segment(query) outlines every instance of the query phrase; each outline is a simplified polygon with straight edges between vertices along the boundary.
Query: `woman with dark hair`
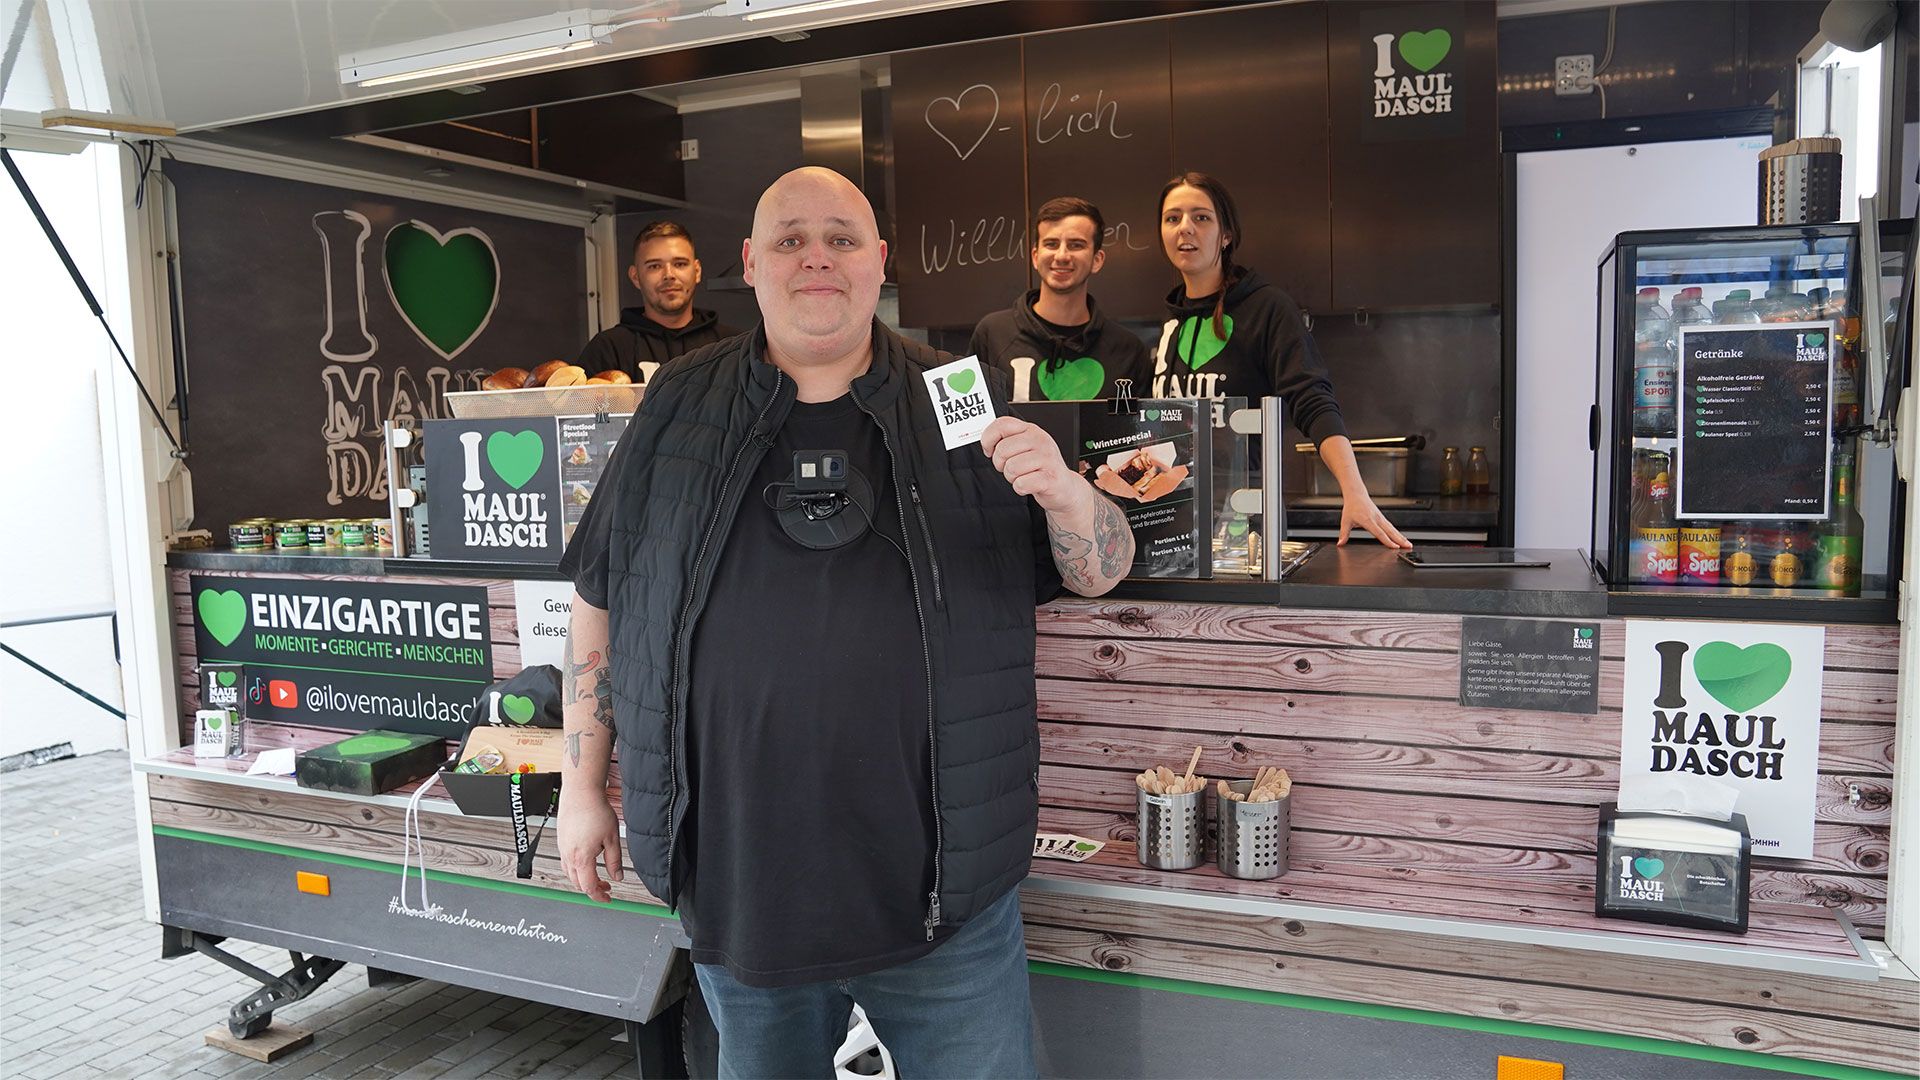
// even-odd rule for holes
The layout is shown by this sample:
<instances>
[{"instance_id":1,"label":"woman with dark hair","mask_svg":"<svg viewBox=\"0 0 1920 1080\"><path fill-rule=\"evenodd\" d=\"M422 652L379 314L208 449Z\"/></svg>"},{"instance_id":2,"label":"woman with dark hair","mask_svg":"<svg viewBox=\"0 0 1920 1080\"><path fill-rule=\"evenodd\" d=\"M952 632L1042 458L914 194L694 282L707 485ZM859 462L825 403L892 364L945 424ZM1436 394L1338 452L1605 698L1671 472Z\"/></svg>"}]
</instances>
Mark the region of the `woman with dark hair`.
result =
<instances>
[{"instance_id":1,"label":"woman with dark hair","mask_svg":"<svg viewBox=\"0 0 1920 1080\"><path fill-rule=\"evenodd\" d=\"M1389 547L1412 547L1379 510L1364 487L1327 373L1301 312L1292 299L1253 270L1235 265L1232 255L1240 235L1237 208L1223 184L1207 174L1188 171L1164 186L1158 207L1163 249L1182 280L1168 295L1168 317L1156 352L1152 396L1174 398L1283 397L1294 425L1313 442L1342 489L1343 503L1339 540L1344 545L1355 526Z\"/></svg>"}]
</instances>

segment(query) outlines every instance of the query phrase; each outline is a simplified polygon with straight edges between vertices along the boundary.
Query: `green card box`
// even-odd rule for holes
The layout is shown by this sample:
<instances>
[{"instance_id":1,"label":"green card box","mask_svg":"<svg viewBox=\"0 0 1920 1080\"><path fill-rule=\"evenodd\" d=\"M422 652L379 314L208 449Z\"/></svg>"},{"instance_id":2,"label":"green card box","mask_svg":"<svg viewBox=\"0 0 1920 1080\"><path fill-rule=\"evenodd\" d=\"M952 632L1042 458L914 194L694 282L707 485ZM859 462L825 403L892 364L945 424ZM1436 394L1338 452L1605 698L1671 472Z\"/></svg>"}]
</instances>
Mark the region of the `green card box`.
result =
<instances>
[{"instance_id":1,"label":"green card box","mask_svg":"<svg viewBox=\"0 0 1920 1080\"><path fill-rule=\"evenodd\" d=\"M381 794L432 774L446 759L445 741L438 736L373 729L298 755L296 762L296 780L303 787L361 795Z\"/></svg>"}]
</instances>

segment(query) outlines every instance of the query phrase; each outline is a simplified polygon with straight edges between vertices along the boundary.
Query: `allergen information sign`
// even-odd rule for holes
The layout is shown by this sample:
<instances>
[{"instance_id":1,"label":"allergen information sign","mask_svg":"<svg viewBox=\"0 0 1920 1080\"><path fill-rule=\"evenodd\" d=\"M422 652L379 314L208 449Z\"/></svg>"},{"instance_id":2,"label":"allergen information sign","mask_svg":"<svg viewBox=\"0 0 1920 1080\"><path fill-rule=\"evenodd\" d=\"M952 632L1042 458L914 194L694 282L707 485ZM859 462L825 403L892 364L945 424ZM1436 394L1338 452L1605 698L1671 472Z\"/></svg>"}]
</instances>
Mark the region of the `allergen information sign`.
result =
<instances>
[{"instance_id":1,"label":"allergen information sign","mask_svg":"<svg viewBox=\"0 0 1920 1080\"><path fill-rule=\"evenodd\" d=\"M1834 348L1834 323L1825 321L1751 325L1686 326L1679 332L1676 516L1681 519L1714 520L1735 519L1826 520L1831 465L1830 394Z\"/></svg>"},{"instance_id":2,"label":"allergen information sign","mask_svg":"<svg viewBox=\"0 0 1920 1080\"><path fill-rule=\"evenodd\" d=\"M1623 787L1636 778L1697 779L1734 787L1739 793L1733 809L1748 820L1754 855L1806 859L1812 854L1824 676L1824 626L1631 620L1627 621L1620 771Z\"/></svg>"},{"instance_id":3,"label":"allergen information sign","mask_svg":"<svg viewBox=\"0 0 1920 1080\"><path fill-rule=\"evenodd\" d=\"M1459 703L1466 707L1565 712L1590 715L1598 712L1599 635L1598 624L1527 619L1467 617L1461 622Z\"/></svg>"},{"instance_id":4,"label":"allergen information sign","mask_svg":"<svg viewBox=\"0 0 1920 1080\"><path fill-rule=\"evenodd\" d=\"M487 590L483 587L408 583L189 575L198 661L245 664L245 714L250 719L333 728L398 730L458 738L468 726L473 699L493 678Z\"/></svg>"}]
</instances>

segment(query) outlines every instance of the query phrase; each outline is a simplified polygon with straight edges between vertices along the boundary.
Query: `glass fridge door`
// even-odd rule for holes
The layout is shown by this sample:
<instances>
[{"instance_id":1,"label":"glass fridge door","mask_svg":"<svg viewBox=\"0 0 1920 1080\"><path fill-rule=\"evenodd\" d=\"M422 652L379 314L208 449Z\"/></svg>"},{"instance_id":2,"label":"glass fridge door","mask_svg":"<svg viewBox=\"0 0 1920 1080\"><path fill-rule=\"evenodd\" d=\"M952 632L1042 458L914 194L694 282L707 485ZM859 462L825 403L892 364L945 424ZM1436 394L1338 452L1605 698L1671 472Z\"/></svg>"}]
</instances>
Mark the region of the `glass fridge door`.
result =
<instances>
[{"instance_id":1,"label":"glass fridge door","mask_svg":"<svg viewBox=\"0 0 1920 1080\"><path fill-rule=\"evenodd\" d=\"M1637 592L1714 588L1743 594L1859 596L1866 566L1859 482L1863 424L1859 352L1860 320L1852 300L1857 232L1849 226L1623 235L1615 289L1612 441L1612 554L1624 572L1607 575L1614 588Z\"/></svg>"}]
</instances>

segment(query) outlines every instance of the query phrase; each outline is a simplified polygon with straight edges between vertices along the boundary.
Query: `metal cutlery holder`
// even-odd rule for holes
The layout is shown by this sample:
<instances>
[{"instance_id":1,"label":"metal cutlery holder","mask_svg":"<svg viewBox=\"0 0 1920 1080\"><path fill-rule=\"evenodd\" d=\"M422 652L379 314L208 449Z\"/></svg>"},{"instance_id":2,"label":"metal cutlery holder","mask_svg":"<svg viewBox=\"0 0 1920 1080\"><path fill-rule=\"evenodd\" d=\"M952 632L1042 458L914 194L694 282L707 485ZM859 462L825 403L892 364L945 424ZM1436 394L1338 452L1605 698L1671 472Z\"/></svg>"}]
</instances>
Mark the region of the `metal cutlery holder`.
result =
<instances>
[{"instance_id":1,"label":"metal cutlery holder","mask_svg":"<svg viewBox=\"0 0 1920 1080\"><path fill-rule=\"evenodd\" d=\"M1220 872L1235 878L1260 880L1281 876L1287 872L1290 823L1290 796L1272 802L1254 803L1228 800L1215 789L1216 818L1218 823L1217 864ZM1254 784L1250 779L1229 783L1230 789L1243 795L1249 794Z\"/></svg>"},{"instance_id":2,"label":"metal cutlery holder","mask_svg":"<svg viewBox=\"0 0 1920 1080\"><path fill-rule=\"evenodd\" d=\"M1143 866L1163 870L1184 870L1199 866L1204 860L1206 824L1203 803L1204 790L1174 795L1157 795L1137 788L1138 857Z\"/></svg>"}]
</instances>

